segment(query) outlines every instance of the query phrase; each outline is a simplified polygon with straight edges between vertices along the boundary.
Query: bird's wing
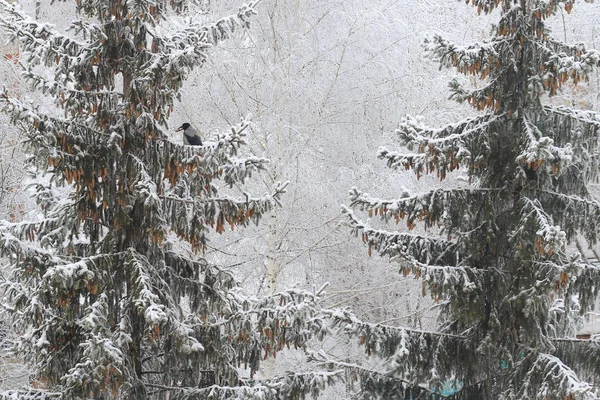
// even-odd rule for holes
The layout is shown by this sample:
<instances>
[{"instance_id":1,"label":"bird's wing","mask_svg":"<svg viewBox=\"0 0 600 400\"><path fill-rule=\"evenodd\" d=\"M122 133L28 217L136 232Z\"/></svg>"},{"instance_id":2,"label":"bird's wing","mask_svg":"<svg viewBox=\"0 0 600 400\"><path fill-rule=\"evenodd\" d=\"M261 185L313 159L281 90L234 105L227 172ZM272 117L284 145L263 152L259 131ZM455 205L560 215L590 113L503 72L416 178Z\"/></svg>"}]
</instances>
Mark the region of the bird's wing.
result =
<instances>
[{"instance_id":1,"label":"bird's wing","mask_svg":"<svg viewBox=\"0 0 600 400\"><path fill-rule=\"evenodd\" d=\"M200 134L198 130L190 126L186 131L186 133L189 137L190 136L200 137Z\"/></svg>"},{"instance_id":2,"label":"bird's wing","mask_svg":"<svg viewBox=\"0 0 600 400\"><path fill-rule=\"evenodd\" d=\"M184 132L184 137L187 141L187 144L192 145L200 146L202 143L200 136L197 135L191 136L185 133Z\"/></svg>"}]
</instances>

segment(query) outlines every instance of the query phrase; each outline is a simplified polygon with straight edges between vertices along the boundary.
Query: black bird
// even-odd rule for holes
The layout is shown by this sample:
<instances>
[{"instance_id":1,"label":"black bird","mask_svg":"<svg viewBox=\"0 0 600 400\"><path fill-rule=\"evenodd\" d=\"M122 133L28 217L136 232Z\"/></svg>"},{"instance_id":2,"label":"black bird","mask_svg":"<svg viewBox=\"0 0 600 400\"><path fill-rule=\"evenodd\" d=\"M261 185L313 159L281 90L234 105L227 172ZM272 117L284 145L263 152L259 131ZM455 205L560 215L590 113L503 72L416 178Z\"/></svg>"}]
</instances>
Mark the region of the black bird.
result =
<instances>
[{"instance_id":1,"label":"black bird","mask_svg":"<svg viewBox=\"0 0 600 400\"><path fill-rule=\"evenodd\" d=\"M183 141L185 145L202 146L202 141L199 132L188 123L184 123L178 128L177 128L176 132L183 131Z\"/></svg>"}]
</instances>

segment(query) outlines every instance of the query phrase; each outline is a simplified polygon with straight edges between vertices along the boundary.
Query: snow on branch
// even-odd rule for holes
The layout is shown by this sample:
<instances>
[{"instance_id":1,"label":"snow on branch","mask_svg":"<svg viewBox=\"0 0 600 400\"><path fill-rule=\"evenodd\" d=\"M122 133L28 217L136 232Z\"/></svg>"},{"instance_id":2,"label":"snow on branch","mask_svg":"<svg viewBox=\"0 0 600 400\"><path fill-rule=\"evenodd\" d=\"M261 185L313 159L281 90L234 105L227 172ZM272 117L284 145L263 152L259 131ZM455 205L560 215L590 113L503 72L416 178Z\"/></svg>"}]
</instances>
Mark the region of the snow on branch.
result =
<instances>
[{"instance_id":1,"label":"snow on branch","mask_svg":"<svg viewBox=\"0 0 600 400\"><path fill-rule=\"evenodd\" d=\"M2 391L0 393L0 400L47 400L58 399L62 398L62 393L56 392L52 392L41 389L37 389L31 388L33 389L10 390Z\"/></svg>"},{"instance_id":2,"label":"snow on branch","mask_svg":"<svg viewBox=\"0 0 600 400\"><path fill-rule=\"evenodd\" d=\"M555 221L564 227L566 236L562 238L571 241L575 238L577 234L581 234L591 243L596 243L600 230L600 202L593 200L585 199L575 195L568 195L549 190L540 191L540 196L538 196L539 208L546 210L556 210L551 212L552 217Z\"/></svg>"},{"instance_id":3,"label":"snow on branch","mask_svg":"<svg viewBox=\"0 0 600 400\"><path fill-rule=\"evenodd\" d=\"M68 263L53 252L42 248L33 243L35 232L32 228L28 229L26 237L22 239L16 236L7 227L0 223L0 252L4 255L17 256L18 260L31 266L34 270L42 265Z\"/></svg>"},{"instance_id":4,"label":"snow on branch","mask_svg":"<svg viewBox=\"0 0 600 400\"><path fill-rule=\"evenodd\" d=\"M477 350L471 343L469 337L436 331L428 331L363 322L347 310L335 310L322 310L324 314L331 320L335 329L341 330L344 334L357 338L359 342L365 349L367 355L376 357L382 360L386 366L386 375L394 379L410 380L412 386L421 383L439 384L439 376L451 376L456 373L466 371L444 362L448 357L459 359L472 359L477 356Z\"/></svg>"},{"instance_id":5,"label":"snow on branch","mask_svg":"<svg viewBox=\"0 0 600 400\"><path fill-rule=\"evenodd\" d=\"M521 211L523 223L517 232L522 230L526 221L532 220L537 227L536 233L537 239L535 244L536 250L539 254L544 254L551 255L555 251L563 251L567 241L567 236L560 226L552 224L552 217L545 212L546 208L542 205L538 199L530 199L526 197L522 197L523 206ZM517 233L513 233L513 237L517 237Z\"/></svg>"},{"instance_id":6,"label":"snow on branch","mask_svg":"<svg viewBox=\"0 0 600 400\"><path fill-rule=\"evenodd\" d=\"M558 357L565 363L569 365L580 365L577 369L578 375L584 379L588 380L592 380L600 374L600 336L596 335L592 335L590 339L577 339L573 337L562 337L551 339L556 349L554 354Z\"/></svg>"},{"instance_id":7,"label":"snow on branch","mask_svg":"<svg viewBox=\"0 0 600 400\"><path fill-rule=\"evenodd\" d=\"M454 380L442 381L438 379L432 379L427 382L424 376L403 376L385 368L378 370L353 363L333 359L322 351L318 353L313 352L309 354L310 358L331 370L340 369L344 370L346 375L346 384L353 388L355 382L360 382L361 390L382 399L395 398L399 396L403 398L440 400L444 399L463 400L470 400L481 396L480 387L485 381L477 381L467 384ZM442 394L449 389L454 394L448 395Z\"/></svg>"},{"instance_id":8,"label":"snow on branch","mask_svg":"<svg viewBox=\"0 0 600 400\"><path fill-rule=\"evenodd\" d=\"M582 233L586 234L586 230L594 230L589 234L597 235L597 228L600 211L598 205L575 197L541 191L537 199L522 198L521 221L520 227L514 231L511 240L519 242L521 247L526 243L532 244L536 254L536 258L533 262L538 279L535 285L529 288L527 293L520 293L521 297L527 298L536 293L576 293L581 311L592 308L598 293L598 289L600 282L600 268L584 260L579 252L572 252L566 255L566 245L569 240L574 240L577 234ZM598 215L591 217L586 214L586 206L591 206ZM554 225L553 220L558 220L563 226L567 227L567 232L563 231L559 225ZM545 210L558 210L550 215ZM532 230L536 233L532 240L530 235Z\"/></svg>"},{"instance_id":9,"label":"snow on branch","mask_svg":"<svg viewBox=\"0 0 600 400\"><path fill-rule=\"evenodd\" d=\"M465 46L458 46L453 44L439 35L435 35L424 39L423 46L427 57L439 62L441 66L450 67L455 67L459 73L478 75L481 79L485 79L499 62L500 55L502 52L501 46L507 46L506 40L502 38L496 38L488 42L477 43Z\"/></svg>"},{"instance_id":10,"label":"snow on branch","mask_svg":"<svg viewBox=\"0 0 600 400\"><path fill-rule=\"evenodd\" d=\"M257 224L262 216L266 213L281 205L280 198L286 190L287 183L278 183L275 187L273 193L266 193L260 197L252 197L246 192L244 198L234 198L230 196L223 195L216 197L200 197L193 193L174 193L163 196L167 214L175 215L175 218L171 218L171 229L178 235L191 243L196 250L202 250L207 242L206 234L210 228L214 228L216 232L220 234L224 232L227 225L233 230L237 227L246 226L252 221Z\"/></svg>"},{"instance_id":11,"label":"snow on branch","mask_svg":"<svg viewBox=\"0 0 600 400\"><path fill-rule=\"evenodd\" d=\"M238 367L249 371L251 377L248 384L255 384L254 375L258 370L260 361L268 357L274 357L287 348L304 349L309 340L316 338L321 341L329 329L320 312L319 296L306 290L292 288L261 298L244 295L241 290L226 290L220 293L225 301L211 302L213 309L200 309L194 314L188 317L187 326L203 338L209 335L210 339L202 342L203 347L210 353L221 347L218 356L221 362L234 368ZM219 287L215 286L212 291L219 292ZM190 297L191 302L197 301L194 297Z\"/></svg>"},{"instance_id":12,"label":"snow on branch","mask_svg":"<svg viewBox=\"0 0 600 400\"><path fill-rule=\"evenodd\" d=\"M222 218L221 225L226 222L231 225L232 231L235 225L246 226L249 220L253 220L257 224L261 215L271 210L280 204L280 199L285 190L284 184L279 184L274 189L274 193L266 193L260 197L251 197L249 193L244 193L245 198L236 198L225 195L218 197L209 197L205 198L188 196L183 198L175 194L171 195L167 195L163 197L169 209L178 205L187 204L193 206L194 211L191 213L202 212L205 220L213 227L215 223L215 218ZM222 233L221 228L217 228L217 233ZM219 217L222 212L223 216Z\"/></svg>"},{"instance_id":13,"label":"snow on branch","mask_svg":"<svg viewBox=\"0 0 600 400\"><path fill-rule=\"evenodd\" d=\"M597 129L600 128L600 115L596 112L592 111L580 110L569 108L562 106L558 106L544 105L544 112L554 114L581 122L587 124L591 125L595 128L597 128L593 131L597 133ZM563 132L561 129L561 133Z\"/></svg>"},{"instance_id":14,"label":"snow on branch","mask_svg":"<svg viewBox=\"0 0 600 400\"><path fill-rule=\"evenodd\" d=\"M500 189L470 189L466 188L458 189L438 189L422 194L408 196L398 199L389 200L376 198L353 187L349 193L350 201L350 207L364 211L368 211L370 217L374 215L387 223L391 218L397 223L406 218L407 227L411 230L415 227L418 221L423 222L425 230L443 222L453 230L446 232L450 235L455 231L471 231L470 219L464 216L475 215L481 206L487 200L488 196L493 196ZM452 224L447 222L451 220Z\"/></svg>"},{"instance_id":15,"label":"snow on branch","mask_svg":"<svg viewBox=\"0 0 600 400\"><path fill-rule=\"evenodd\" d=\"M600 64L600 53L596 50L574 49L574 54L567 55L563 52L555 53L548 48L547 51L547 60L543 63L542 68L543 74L542 78L544 87L549 90L550 95L555 95L558 89L570 79L575 85L580 82L589 80L589 76Z\"/></svg>"},{"instance_id":16,"label":"snow on branch","mask_svg":"<svg viewBox=\"0 0 600 400\"><path fill-rule=\"evenodd\" d=\"M157 273L155 268L151 265L146 257L131 248L127 253L123 264L130 270L133 276L135 286L133 292L132 302L137 309L144 314L146 320L156 328L157 328L168 319L161 296L156 285L156 281L160 282L164 279ZM164 286L168 286L163 282Z\"/></svg>"},{"instance_id":17,"label":"snow on branch","mask_svg":"<svg viewBox=\"0 0 600 400\"><path fill-rule=\"evenodd\" d=\"M535 171L547 160L546 165L551 165L552 174L556 176L559 175L561 169L567 168L571 164L573 157L573 151L570 143L566 143L564 147L560 147L554 146L554 140L548 136L544 136L540 130L527 116L523 116L523 130L526 146L520 154L516 157L516 161L527 166L528 169Z\"/></svg>"},{"instance_id":18,"label":"snow on branch","mask_svg":"<svg viewBox=\"0 0 600 400\"><path fill-rule=\"evenodd\" d=\"M23 71L22 76L31 84L33 88L40 90L43 94L51 94L58 104L69 110L73 109L78 110L88 110L91 104L97 104L99 99L105 104L114 104L122 100L123 93L113 90L84 90L78 88L66 81L60 81L55 78L48 78L47 76L37 73L30 69ZM67 122L73 119L66 119ZM66 78L63 74L61 78ZM51 117L44 115L44 117Z\"/></svg>"},{"instance_id":19,"label":"snow on branch","mask_svg":"<svg viewBox=\"0 0 600 400\"><path fill-rule=\"evenodd\" d=\"M562 12L561 6L561 2L567 12L569 14L573 6L574 0L565 0L553 1L543 0L535 3L531 9L531 13L537 15L539 14L538 18L545 19L555 14L560 10Z\"/></svg>"},{"instance_id":20,"label":"snow on branch","mask_svg":"<svg viewBox=\"0 0 600 400\"><path fill-rule=\"evenodd\" d=\"M177 253L173 251L164 251L164 258L165 262L180 278L193 282L191 283L200 281L200 274L204 274L210 276L214 286L211 287L215 292L226 291L236 286L235 278L232 271L225 270L216 265L207 263L204 259L196 260Z\"/></svg>"},{"instance_id":21,"label":"snow on branch","mask_svg":"<svg viewBox=\"0 0 600 400\"><path fill-rule=\"evenodd\" d=\"M487 142L488 135L502 117L495 115L487 114L435 129L426 127L421 120L409 117L404 118L397 132L401 139L401 143L411 149L418 149L419 154L406 154L390 151L383 147L379 149L378 158L386 160L388 167L395 169L412 169L419 178L421 174L437 172L438 178L444 179L447 173L459 168L461 164L467 166L470 173L474 169L481 168L480 161L488 158L489 146Z\"/></svg>"},{"instance_id":22,"label":"snow on branch","mask_svg":"<svg viewBox=\"0 0 600 400\"><path fill-rule=\"evenodd\" d=\"M299 393L317 398L325 388L345 379L342 369L332 371L319 371L299 372L287 371L285 375L273 377L269 379L258 379L242 380L240 386L224 386L214 385L204 388L176 387L172 386L149 384L147 386L161 392L169 392L169 398L176 400L191 400L201 398L208 398L212 400L246 399L251 400L277 400L287 398L292 398Z\"/></svg>"},{"instance_id":23,"label":"snow on branch","mask_svg":"<svg viewBox=\"0 0 600 400\"><path fill-rule=\"evenodd\" d=\"M450 98L460 103L466 102L473 106L476 109L480 111L487 108L493 111L500 112L502 104L501 101L496 99L500 97L498 91L499 83L502 77L500 76L492 79L483 86L475 89L465 89L461 83L456 79L450 81L449 86L452 93Z\"/></svg>"},{"instance_id":24,"label":"snow on branch","mask_svg":"<svg viewBox=\"0 0 600 400\"><path fill-rule=\"evenodd\" d=\"M36 129L35 133L35 137L29 140L46 141L46 146L52 144L58 139L53 132L72 133L72 138L84 138L90 135L96 138L109 137L106 133L97 129L93 124L86 124L72 118L59 117L40 112L37 106L27 105L13 97L12 98L5 88L0 95L0 102L4 102L5 112L10 116L12 121L24 123ZM58 153L66 157L66 153L59 151L52 156L56 158ZM120 148L117 147L119 152Z\"/></svg>"},{"instance_id":25,"label":"snow on branch","mask_svg":"<svg viewBox=\"0 0 600 400\"><path fill-rule=\"evenodd\" d=\"M245 138L247 129L250 123L248 119L243 119L238 125L233 127L228 131L218 133L214 139L205 142L203 146L183 146L166 140L159 150L164 155L166 167L165 176L173 186L184 176L183 171L190 173L189 178L195 181L202 179L201 184L196 185L201 188L217 177L223 180L230 186L237 182L242 183L255 172L265 169L270 160L260 157L237 157L240 147L246 144Z\"/></svg>"},{"instance_id":26,"label":"snow on branch","mask_svg":"<svg viewBox=\"0 0 600 400\"><path fill-rule=\"evenodd\" d=\"M227 224L233 229L237 226L247 226L250 221L257 223L264 214L281 205L280 198L286 191L287 182L278 182L271 193L266 193L259 197L254 197L247 193L243 193L243 198L220 194L217 185L220 180L230 187L243 183L255 173L266 168L269 160L259 157L241 157L237 155L240 147L245 143L245 132L250 122L244 118L240 124L223 133L219 133L214 141L205 141L203 146L183 146L167 141L158 149L164 160L164 177L170 184L165 194L158 197L164 201L166 215L170 215L170 228L182 238L191 243L194 250L199 251L205 248L207 241L206 235L210 227L215 229L217 233L223 233Z\"/></svg>"},{"instance_id":27,"label":"snow on branch","mask_svg":"<svg viewBox=\"0 0 600 400\"><path fill-rule=\"evenodd\" d=\"M347 215L352 232L356 235L361 235L364 241L369 247L369 255L374 247L380 254L389 256L391 262L398 262L400 266L400 272L405 276L411 274L417 279L423 279L423 296L429 290L432 297L437 301L443 298L445 294L453 293L460 287L463 294L475 293L485 290L486 283L496 271L480 267L476 268L461 265L459 248L461 243L456 243L429 235L425 236L403 232L388 232L373 229L363 222L357 219L351 210L343 205L342 213ZM470 235L459 235L461 241L470 241Z\"/></svg>"},{"instance_id":28,"label":"snow on branch","mask_svg":"<svg viewBox=\"0 0 600 400\"><path fill-rule=\"evenodd\" d=\"M93 392L102 393L107 390L117 394L119 389L125 366L124 352L120 349L119 344L113 341L109 322L110 316L107 294L102 293L86 310L84 316L79 320L79 324L85 333L84 338L79 345L82 350L81 358L66 374L62 379L64 395L76 397L84 388Z\"/></svg>"},{"instance_id":29,"label":"snow on branch","mask_svg":"<svg viewBox=\"0 0 600 400\"><path fill-rule=\"evenodd\" d=\"M147 383L146 386L160 393L169 392L168 398L175 400L192 400L200 398L208 398L216 400L227 400L233 398L255 400L274 400L280 398L277 389L271 387L267 384L260 383L255 385L223 386L214 385L204 388L197 388L170 386L166 385Z\"/></svg>"},{"instance_id":30,"label":"snow on branch","mask_svg":"<svg viewBox=\"0 0 600 400\"><path fill-rule=\"evenodd\" d=\"M250 25L250 19L256 14L255 7L259 1L254 2L240 6L236 14L225 17L214 23L209 25L198 23L189 24L183 29L164 37L161 48L163 55L172 57L178 55L179 49L188 48L194 48L194 46L216 45L220 42L227 39L239 28L248 28Z\"/></svg>"},{"instance_id":31,"label":"snow on branch","mask_svg":"<svg viewBox=\"0 0 600 400\"><path fill-rule=\"evenodd\" d=\"M273 377L268 381L263 381L264 384L268 384L271 388L277 391L278 398L284 398L291 397L296 393L303 392L312 396L312 398L319 398L325 388L330 387L335 383L344 381L344 375L341 369L327 371L312 371L302 372L286 371L286 375Z\"/></svg>"},{"instance_id":32,"label":"snow on branch","mask_svg":"<svg viewBox=\"0 0 600 400\"><path fill-rule=\"evenodd\" d=\"M75 59L88 44L79 42L70 37L58 33L52 24L39 22L17 11L16 6L8 3L4 0L0 0L0 26L4 28L11 33L13 39L18 39L29 52L28 57L30 62L38 63L42 63L48 66L55 64L59 57L59 62L64 63L66 59Z\"/></svg>"},{"instance_id":33,"label":"snow on branch","mask_svg":"<svg viewBox=\"0 0 600 400\"><path fill-rule=\"evenodd\" d=\"M420 347L411 348L411 342L423 336L432 337L441 337L459 341L469 339L465 336L445 333L438 331L431 331L387 325L378 323L372 323L364 322L359 319L351 312L345 309L323 309L322 312L325 316L333 321L334 326L341 329L351 336L359 337L362 346L364 344L368 353L375 353L384 357L395 355L406 356Z\"/></svg>"},{"instance_id":34,"label":"snow on branch","mask_svg":"<svg viewBox=\"0 0 600 400\"><path fill-rule=\"evenodd\" d=\"M377 394L382 398L396 397L400 394L406 395L407 393L417 395L422 391L428 392L432 393L430 389L425 388L422 383L415 380L411 381L410 378L403 379L394 375L387 370L378 370L370 369L364 366L334 359L328 356L323 350L319 352L309 352L309 360L314 361L330 370L343 370L346 375L346 384L352 386L355 381L359 381L362 389L372 395Z\"/></svg>"},{"instance_id":35,"label":"snow on branch","mask_svg":"<svg viewBox=\"0 0 600 400\"><path fill-rule=\"evenodd\" d=\"M407 255L424 264L436 264L446 260L450 262L457 262L456 243L450 241L439 237L395 231L393 232L370 228L368 224L359 220L349 208L342 206L342 214L347 215L352 232L355 236L361 235L363 242L380 253L380 255L386 255L392 258Z\"/></svg>"},{"instance_id":36,"label":"snow on branch","mask_svg":"<svg viewBox=\"0 0 600 400\"><path fill-rule=\"evenodd\" d=\"M590 383L580 380L577 374L557 357L550 354L539 353L541 354L533 355L535 359L532 364L522 361L520 366L516 368L515 373L521 373L525 375L520 379L520 387L514 388L515 392L515 398L526 398L533 399L550 397L555 398L559 397L564 398L591 399L595 399L597 394L595 389Z\"/></svg>"},{"instance_id":37,"label":"snow on branch","mask_svg":"<svg viewBox=\"0 0 600 400\"><path fill-rule=\"evenodd\" d=\"M483 13L488 14L493 11L498 7L506 5L502 2L497 0L467 0L466 3L471 5L477 7L478 13L485 12Z\"/></svg>"},{"instance_id":38,"label":"snow on branch","mask_svg":"<svg viewBox=\"0 0 600 400\"><path fill-rule=\"evenodd\" d=\"M304 348L309 340L316 338L321 341L329 330L321 313L318 296L306 290L291 288L259 299L245 296L239 291L230 291L228 295L232 304L232 310L238 310L226 321L230 323L236 321L231 327L240 326L245 327L245 332L237 332L235 337L240 337L244 340L258 345L264 353L264 357L274 356L285 348L292 346L296 349Z\"/></svg>"},{"instance_id":39,"label":"snow on branch","mask_svg":"<svg viewBox=\"0 0 600 400\"><path fill-rule=\"evenodd\" d=\"M121 253L114 253L112 254L101 254L83 258L71 263L64 263L48 266L42 278L48 289L53 288L59 288L69 293L73 290L79 290L87 287L90 290L95 291L92 286L96 285L98 278L98 272L97 263L113 263L120 257Z\"/></svg>"},{"instance_id":40,"label":"snow on branch","mask_svg":"<svg viewBox=\"0 0 600 400\"><path fill-rule=\"evenodd\" d=\"M193 68L203 66L208 57L208 49L229 38L237 30L249 27L251 17L257 13L254 9L257 2L241 6L236 14L223 18L213 24L205 25L191 21L186 24L185 28L173 33L162 36L154 31L151 48L147 50L142 64L134 72L132 87L135 91L134 96L142 101L153 96L166 99L160 103L168 105L172 104L173 98L180 95L178 91ZM143 112L160 113L166 108L146 109L143 103L137 106L138 114ZM160 121L166 123L164 116Z\"/></svg>"}]
</instances>

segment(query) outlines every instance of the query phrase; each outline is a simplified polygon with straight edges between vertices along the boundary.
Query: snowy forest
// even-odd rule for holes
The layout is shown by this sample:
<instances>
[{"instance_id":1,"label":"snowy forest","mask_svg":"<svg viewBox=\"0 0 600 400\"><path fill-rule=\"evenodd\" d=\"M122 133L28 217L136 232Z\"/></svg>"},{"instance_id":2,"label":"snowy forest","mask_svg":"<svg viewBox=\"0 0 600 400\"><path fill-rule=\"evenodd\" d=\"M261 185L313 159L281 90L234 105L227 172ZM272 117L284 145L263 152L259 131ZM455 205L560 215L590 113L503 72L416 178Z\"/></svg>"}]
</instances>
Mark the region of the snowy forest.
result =
<instances>
[{"instance_id":1,"label":"snowy forest","mask_svg":"<svg viewBox=\"0 0 600 400\"><path fill-rule=\"evenodd\" d=\"M600 4L586 0L199 0L0 0L0 399L42 400L47 399L158 400L227 399L600 400Z\"/></svg>"}]
</instances>

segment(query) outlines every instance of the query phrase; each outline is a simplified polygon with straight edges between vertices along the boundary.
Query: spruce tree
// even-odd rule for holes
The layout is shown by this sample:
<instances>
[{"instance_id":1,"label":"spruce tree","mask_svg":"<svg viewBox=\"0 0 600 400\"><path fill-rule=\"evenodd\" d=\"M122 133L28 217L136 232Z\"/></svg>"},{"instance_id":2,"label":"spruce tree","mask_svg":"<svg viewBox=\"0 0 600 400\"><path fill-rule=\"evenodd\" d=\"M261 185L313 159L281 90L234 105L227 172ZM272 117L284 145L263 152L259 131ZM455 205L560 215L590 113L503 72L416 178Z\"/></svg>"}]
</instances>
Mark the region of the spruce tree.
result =
<instances>
[{"instance_id":1,"label":"spruce tree","mask_svg":"<svg viewBox=\"0 0 600 400\"><path fill-rule=\"evenodd\" d=\"M552 98L570 85L583 83L600 62L600 54L583 46L566 44L550 36L546 20L561 11L571 12L574 0L467 0L480 13L488 14L497 9L500 15L490 40L465 46L454 45L438 35L425 42L426 51L444 67L455 68L459 73L480 79L481 84L474 88L462 86L458 79L451 83L452 98L475 107L479 115L437 128L430 128L419 119L406 117L397 131L400 141L410 152L380 149L379 156L391 169L413 171L417 177L431 173L444 180L454 170L469 177L469 184L449 189L434 189L418 194L404 193L396 199L380 199L353 188L350 206L342 208L355 232L370 248L399 265L400 273L422 280L423 290L439 303L440 329L430 332L360 322L347 315L336 315L337 321L350 333L359 337L369 353L388 361L383 371L362 373L363 386L386 398L399 398L403 392L417 394L454 393L453 399L596 399L600 374L600 352L597 339L579 340L575 338L576 321L594 306L599 286L598 257L594 250L600 228L600 202L590 196L589 184L598 179L600 116L593 112L553 105ZM377 229L354 214L362 210L386 223L404 223L407 229L391 230ZM444 392L444 384L454 387Z\"/></svg>"},{"instance_id":2,"label":"spruce tree","mask_svg":"<svg viewBox=\"0 0 600 400\"><path fill-rule=\"evenodd\" d=\"M196 2L181 0L132 1L112 0L77 0L78 19L67 34L59 32L50 25L25 16L4 0L0 0L0 25L20 46L19 62L24 77L41 101L23 101L5 88L0 94L0 106L23 133L33 179L31 186L41 211L38 219L16 223L0 222L0 251L11 261L11 273L3 277L4 309L11 315L18 338L12 349L31 365L36 385L3 395L26 398L104 399L249 398L278 398L281 391L292 391L306 379L301 375L261 382L254 379L260 360L289 347L302 347L314 333L324 333L324 326L316 316L318 295L300 290L287 290L262 299L242 295L233 272L209 263L202 257L210 232L220 233L256 222L277 204L286 186L280 183L269 193L256 197L239 190L252 173L265 169L268 159L240 155L248 125L247 121L205 140L203 146L185 146L172 140L166 123L181 87L193 68L203 66L211 47L249 25L255 5L242 5L236 14L208 25L186 18L183 25L170 26L168 19L184 13L198 13Z\"/></svg>"}]
</instances>

